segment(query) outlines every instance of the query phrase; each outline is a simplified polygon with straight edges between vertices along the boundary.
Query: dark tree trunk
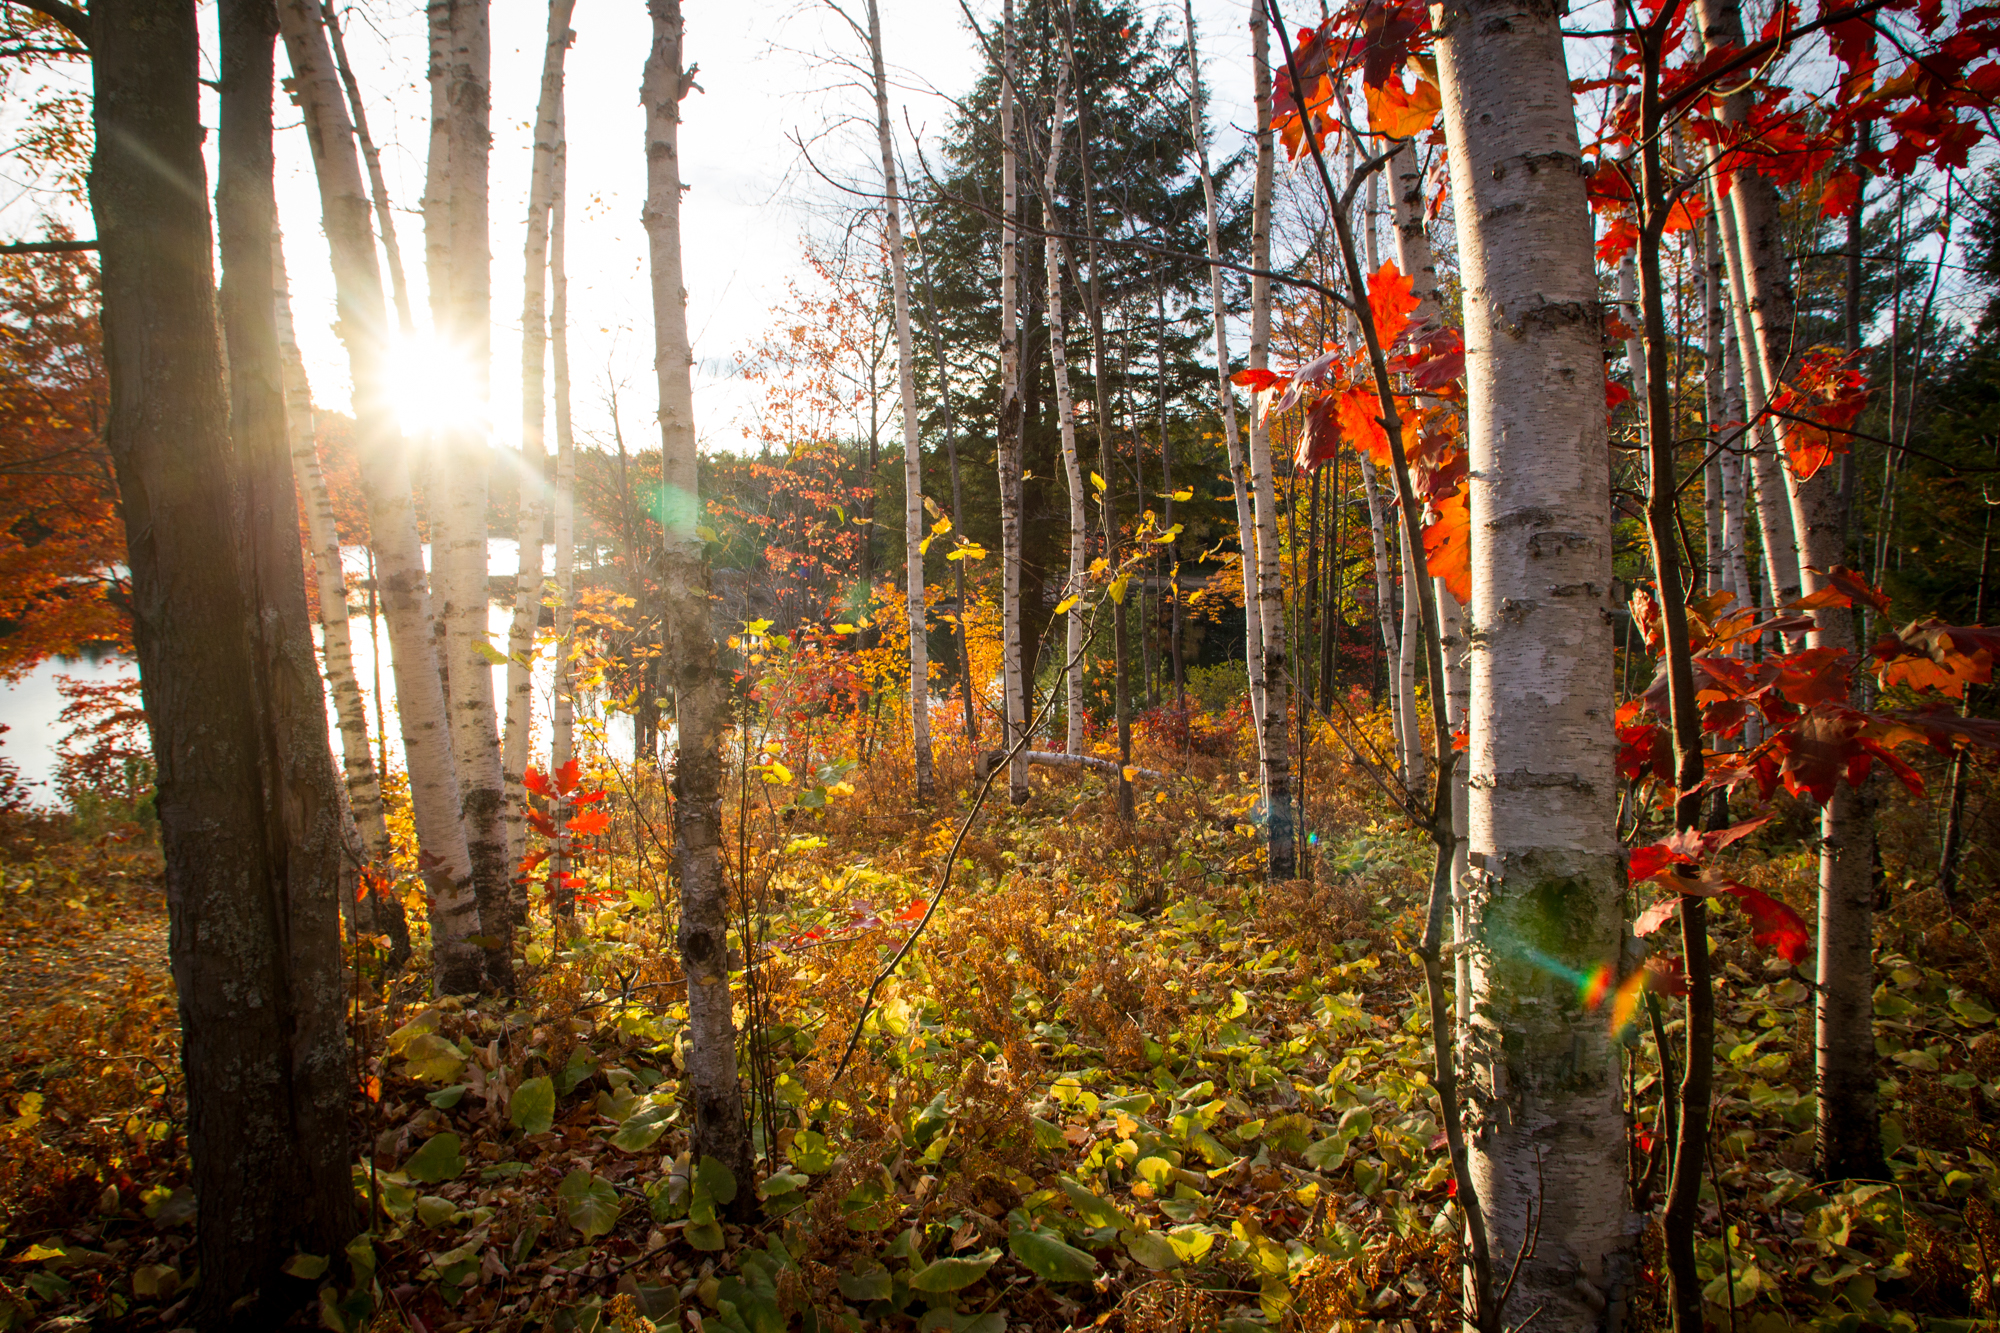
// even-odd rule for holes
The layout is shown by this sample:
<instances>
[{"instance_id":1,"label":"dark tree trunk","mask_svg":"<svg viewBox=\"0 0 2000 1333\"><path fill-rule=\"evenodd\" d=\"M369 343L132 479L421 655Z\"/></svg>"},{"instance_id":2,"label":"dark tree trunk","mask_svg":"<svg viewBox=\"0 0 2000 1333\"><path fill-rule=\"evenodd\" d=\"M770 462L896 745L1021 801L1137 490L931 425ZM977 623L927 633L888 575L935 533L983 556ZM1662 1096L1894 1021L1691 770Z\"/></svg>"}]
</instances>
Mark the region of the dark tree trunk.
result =
<instances>
[{"instance_id":1,"label":"dark tree trunk","mask_svg":"<svg viewBox=\"0 0 2000 1333\"><path fill-rule=\"evenodd\" d=\"M270 266L272 42L276 26L268 0L226 0L222 6L221 241L232 264L225 299L236 350L241 454L231 448L231 410L218 338L198 98L198 39L194 0L101 0L92 7L95 142L90 194L101 246L104 342L111 401L106 437L118 474L131 570L133 626L158 773L157 795L170 913L170 957L179 1000L202 1280L196 1321L204 1328L274 1326L278 1309L311 1295L311 1285L282 1278L278 1267L295 1252L336 1252L359 1225L348 1176L347 1067L339 985L338 810L321 688L313 668L280 395Z\"/></svg>"}]
</instances>

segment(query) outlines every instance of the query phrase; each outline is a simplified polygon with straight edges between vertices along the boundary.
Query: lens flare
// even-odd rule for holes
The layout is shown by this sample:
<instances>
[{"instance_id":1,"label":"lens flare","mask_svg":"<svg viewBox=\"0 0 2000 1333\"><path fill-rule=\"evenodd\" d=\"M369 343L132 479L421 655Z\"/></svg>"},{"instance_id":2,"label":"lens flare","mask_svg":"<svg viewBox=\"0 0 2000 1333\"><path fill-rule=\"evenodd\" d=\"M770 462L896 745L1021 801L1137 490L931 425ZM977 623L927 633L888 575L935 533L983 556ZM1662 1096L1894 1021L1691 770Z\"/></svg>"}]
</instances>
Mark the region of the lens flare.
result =
<instances>
[{"instance_id":1,"label":"lens flare","mask_svg":"<svg viewBox=\"0 0 2000 1333\"><path fill-rule=\"evenodd\" d=\"M1601 962L1580 978L1578 984L1579 996L1586 1010L1595 1011L1603 1002L1612 989L1613 984L1611 968L1606 964Z\"/></svg>"}]
</instances>

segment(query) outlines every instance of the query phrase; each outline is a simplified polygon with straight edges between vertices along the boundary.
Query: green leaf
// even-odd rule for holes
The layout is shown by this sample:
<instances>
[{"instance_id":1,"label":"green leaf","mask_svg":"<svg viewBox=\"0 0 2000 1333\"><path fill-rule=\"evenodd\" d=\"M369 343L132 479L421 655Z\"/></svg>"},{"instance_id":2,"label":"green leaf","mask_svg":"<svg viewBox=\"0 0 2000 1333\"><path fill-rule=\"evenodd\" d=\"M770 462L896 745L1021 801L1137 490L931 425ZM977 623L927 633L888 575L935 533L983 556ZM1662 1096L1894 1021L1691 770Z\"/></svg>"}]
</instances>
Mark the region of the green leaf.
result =
<instances>
[{"instance_id":1,"label":"green leaf","mask_svg":"<svg viewBox=\"0 0 2000 1333\"><path fill-rule=\"evenodd\" d=\"M281 1271L290 1276L309 1281L316 1281L326 1272L329 1262L328 1257L300 1252L293 1255L283 1265Z\"/></svg>"},{"instance_id":2,"label":"green leaf","mask_svg":"<svg viewBox=\"0 0 2000 1333\"><path fill-rule=\"evenodd\" d=\"M140 1300L154 1300L168 1298L180 1286L180 1274L169 1265L151 1264L134 1269L131 1278L133 1295Z\"/></svg>"},{"instance_id":3,"label":"green leaf","mask_svg":"<svg viewBox=\"0 0 2000 1333\"><path fill-rule=\"evenodd\" d=\"M548 1132L552 1128L556 1097L553 1079L545 1076L525 1080L512 1094L509 1106L509 1118L512 1125L530 1135Z\"/></svg>"},{"instance_id":4,"label":"green leaf","mask_svg":"<svg viewBox=\"0 0 2000 1333\"><path fill-rule=\"evenodd\" d=\"M1177 1227L1167 1233L1167 1238L1183 1262L1192 1263L1199 1261L1212 1247L1216 1238L1215 1233L1205 1227L1190 1224Z\"/></svg>"},{"instance_id":5,"label":"green leaf","mask_svg":"<svg viewBox=\"0 0 2000 1333\"><path fill-rule=\"evenodd\" d=\"M734 1174L725 1164L711 1156L704 1155L696 1166L694 1177L696 1187L704 1192L716 1203L726 1205L733 1201L736 1194L737 1184Z\"/></svg>"},{"instance_id":6,"label":"green leaf","mask_svg":"<svg viewBox=\"0 0 2000 1333\"><path fill-rule=\"evenodd\" d=\"M1163 1271L1177 1267L1181 1262L1180 1254L1168 1238L1156 1232L1125 1231L1122 1236L1126 1249L1133 1259L1147 1268L1157 1271Z\"/></svg>"},{"instance_id":7,"label":"green leaf","mask_svg":"<svg viewBox=\"0 0 2000 1333\"><path fill-rule=\"evenodd\" d=\"M402 1072L411 1078L445 1084L455 1081L466 1066L466 1054L451 1042L433 1032L427 1032L418 1035L407 1043L403 1051L406 1062Z\"/></svg>"},{"instance_id":8,"label":"green leaf","mask_svg":"<svg viewBox=\"0 0 2000 1333\"><path fill-rule=\"evenodd\" d=\"M1061 1127L1041 1117L1031 1116L1031 1128L1035 1143L1038 1148L1051 1152L1060 1152L1067 1144Z\"/></svg>"},{"instance_id":9,"label":"green leaf","mask_svg":"<svg viewBox=\"0 0 2000 1333\"><path fill-rule=\"evenodd\" d=\"M426 1101L434 1107L447 1110L454 1108L462 1099L469 1086L459 1082L425 1095Z\"/></svg>"},{"instance_id":10,"label":"green leaf","mask_svg":"<svg viewBox=\"0 0 2000 1333\"><path fill-rule=\"evenodd\" d=\"M495 648L483 638L475 640L473 646L475 651L490 664L496 666L507 665L510 660L507 654Z\"/></svg>"},{"instance_id":11,"label":"green leaf","mask_svg":"<svg viewBox=\"0 0 2000 1333\"><path fill-rule=\"evenodd\" d=\"M463 1172L467 1164L460 1152L461 1140L456 1133L445 1132L431 1136L420 1149L409 1158L403 1169L408 1176L418 1181L429 1184L454 1179Z\"/></svg>"},{"instance_id":12,"label":"green leaf","mask_svg":"<svg viewBox=\"0 0 2000 1333\"><path fill-rule=\"evenodd\" d=\"M1973 1025L1991 1024L1995 1018L1994 1011L1976 997L1967 996L1950 1001L1950 1007L1963 1021Z\"/></svg>"},{"instance_id":13,"label":"green leaf","mask_svg":"<svg viewBox=\"0 0 2000 1333\"><path fill-rule=\"evenodd\" d=\"M893 1291L893 1279L886 1268L878 1264L863 1272L837 1275L837 1284L844 1298L858 1304L874 1300L884 1300L889 1298Z\"/></svg>"},{"instance_id":14,"label":"green leaf","mask_svg":"<svg viewBox=\"0 0 2000 1333\"><path fill-rule=\"evenodd\" d=\"M617 1221L619 1210L619 1198L613 1186L580 1167L568 1173L556 1192L563 1203L567 1220L587 1241L610 1232Z\"/></svg>"},{"instance_id":15,"label":"green leaf","mask_svg":"<svg viewBox=\"0 0 2000 1333\"><path fill-rule=\"evenodd\" d=\"M674 1118L677 1111L671 1107L650 1106L625 1120L610 1140L612 1146L622 1151L635 1154L649 1149L659 1138Z\"/></svg>"},{"instance_id":16,"label":"green leaf","mask_svg":"<svg viewBox=\"0 0 2000 1333\"><path fill-rule=\"evenodd\" d=\"M1133 1226L1132 1219L1110 1202L1071 1179L1063 1178L1060 1183L1063 1191L1087 1226L1094 1228L1114 1227L1129 1228Z\"/></svg>"},{"instance_id":17,"label":"green leaf","mask_svg":"<svg viewBox=\"0 0 2000 1333\"><path fill-rule=\"evenodd\" d=\"M698 1250L710 1252L722 1250L726 1242L724 1234L719 1223L713 1220L702 1222L691 1222L683 1229L683 1236L692 1247Z\"/></svg>"},{"instance_id":18,"label":"green leaf","mask_svg":"<svg viewBox=\"0 0 2000 1333\"><path fill-rule=\"evenodd\" d=\"M1316 1141L1305 1151L1304 1160L1314 1171L1335 1172L1345 1161L1350 1145L1349 1137L1336 1134Z\"/></svg>"},{"instance_id":19,"label":"green leaf","mask_svg":"<svg viewBox=\"0 0 2000 1333\"><path fill-rule=\"evenodd\" d=\"M578 1047L563 1068L554 1076L555 1090L559 1096L568 1096L576 1086L596 1072L597 1062L587 1049Z\"/></svg>"},{"instance_id":20,"label":"green leaf","mask_svg":"<svg viewBox=\"0 0 2000 1333\"><path fill-rule=\"evenodd\" d=\"M451 1201L436 1195L424 1195L416 1201L415 1210L418 1220L425 1228L434 1230L447 1225L459 1215L459 1210Z\"/></svg>"},{"instance_id":21,"label":"green leaf","mask_svg":"<svg viewBox=\"0 0 2000 1333\"><path fill-rule=\"evenodd\" d=\"M908 1285L915 1291L937 1294L957 1291L979 1281L1002 1255L998 1248L991 1248L969 1258L953 1257L940 1258L911 1273Z\"/></svg>"},{"instance_id":22,"label":"green leaf","mask_svg":"<svg viewBox=\"0 0 2000 1333\"><path fill-rule=\"evenodd\" d=\"M1017 1230L1009 1238L1009 1251L1032 1272L1044 1281L1056 1283L1086 1282L1094 1279L1099 1267L1097 1260L1090 1255L1063 1242L1052 1232L1040 1228Z\"/></svg>"},{"instance_id":23,"label":"green leaf","mask_svg":"<svg viewBox=\"0 0 2000 1333\"><path fill-rule=\"evenodd\" d=\"M829 1170L835 1161L835 1154L830 1148L824 1135L809 1129L798 1133L792 1140L790 1158L792 1165L801 1171L811 1174L819 1174Z\"/></svg>"}]
</instances>

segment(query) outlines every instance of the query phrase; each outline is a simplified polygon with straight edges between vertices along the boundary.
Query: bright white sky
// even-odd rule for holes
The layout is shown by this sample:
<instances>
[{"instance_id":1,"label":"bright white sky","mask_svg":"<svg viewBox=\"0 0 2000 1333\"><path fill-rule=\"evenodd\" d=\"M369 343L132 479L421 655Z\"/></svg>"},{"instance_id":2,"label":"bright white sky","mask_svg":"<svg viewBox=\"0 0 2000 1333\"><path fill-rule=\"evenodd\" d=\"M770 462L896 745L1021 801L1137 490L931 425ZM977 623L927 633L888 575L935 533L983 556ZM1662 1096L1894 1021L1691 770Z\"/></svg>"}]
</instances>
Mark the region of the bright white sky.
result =
<instances>
[{"instance_id":1,"label":"bright white sky","mask_svg":"<svg viewBox=\"0 0 2000 1333\"><path fill-rule=\"evenodd\" d=\"M801 264L801 236L847 202L804 165L793 137L806 139L820 167L871 189L879 184L871 99L834 60L866 59L845 23L813 3L687 1L686 59L700 63L699 91L683 102L684 249L697 368L696 413L706 447L738 448L753 396L731 372L735 357L756 340ZM568 67L569 231L574 399L580 436L608 440L607 384L617 383L627 443L649 439L655 403L644 232L643 116L637 93L651 32L642 0L579 0ZM492 234L494 293L493 423L496 443L519 443L519 326L527 184L547 11L529 0L494 0ZM365 0L344 26L399 217L399 235L423 323L420 199L430 113L421 0ZM882 0L882 19L900 152L911 160L906 124L915 126L932 154L957 97L977 80L980 56L958 5L949 0ZM300 338L318 403L344 409L348 393L344 355L332 330L333 294L307 146L295 114L281 107L278 188ZM1219 155L1240 145L1249 98L1247 0L1202 0L1196 6ZM993 0L974 0L982 23L998 15Z\"/></svg>"}]
</instances>

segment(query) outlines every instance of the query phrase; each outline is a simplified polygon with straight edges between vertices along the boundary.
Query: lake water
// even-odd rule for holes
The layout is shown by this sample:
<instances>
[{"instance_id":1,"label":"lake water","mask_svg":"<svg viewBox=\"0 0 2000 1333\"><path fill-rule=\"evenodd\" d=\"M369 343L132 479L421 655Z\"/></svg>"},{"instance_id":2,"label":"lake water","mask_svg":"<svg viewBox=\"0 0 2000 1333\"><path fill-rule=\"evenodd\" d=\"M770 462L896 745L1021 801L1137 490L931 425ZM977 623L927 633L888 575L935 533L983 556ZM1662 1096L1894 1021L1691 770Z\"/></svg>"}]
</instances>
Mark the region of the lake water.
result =
<instances>
[{"instance_id":1,"label":"lake water","mask_svg":"<svg viewBox=\"0 0 2000 1333\"><path fill-rule=\"evenodd\" d=\"M0 753L17 767L39 803L57 802L49 783L55 760L55 748L67 729L58 721L64 702L57 689L57 677L66 675L94 682L137 676L136 664L122 657L49 660L17 683L0 683L0 720L10 728L0 739ZM401 767L401 744L393 693L393 663L386 621L378 616L372 630L365 612L367 561L362 547L342 550L350 588L350 621L355 671L366 703L371 740L376 736L376 650L381 647L380 679L385 690L391 764ZM537 753L546 748L553 673L548 651L536 659L533 745ZM518 568L515 541L496 539L489 542L489 574L512 576ZM504 649L511 624L512 606L495 603L489 607L488 629L491 643ZM629 753L631 734L629 718L614 719L611 743ZM505 714L505 667L493 667L496 706ZM544 548L543 570L553 568L553 546ZM340 752L337 733L333 741L336 758ZM333 709L328 699L330 728Z\"/></svg>"}]
</instances>

